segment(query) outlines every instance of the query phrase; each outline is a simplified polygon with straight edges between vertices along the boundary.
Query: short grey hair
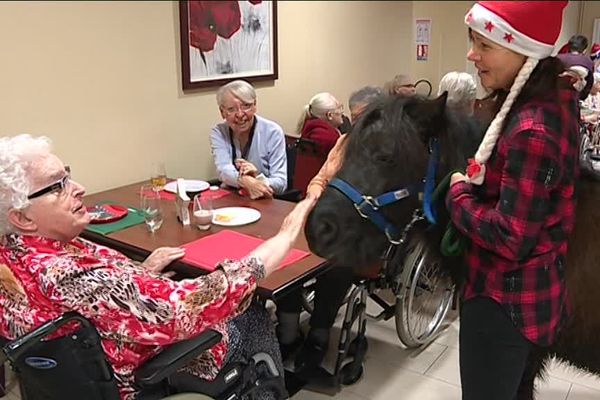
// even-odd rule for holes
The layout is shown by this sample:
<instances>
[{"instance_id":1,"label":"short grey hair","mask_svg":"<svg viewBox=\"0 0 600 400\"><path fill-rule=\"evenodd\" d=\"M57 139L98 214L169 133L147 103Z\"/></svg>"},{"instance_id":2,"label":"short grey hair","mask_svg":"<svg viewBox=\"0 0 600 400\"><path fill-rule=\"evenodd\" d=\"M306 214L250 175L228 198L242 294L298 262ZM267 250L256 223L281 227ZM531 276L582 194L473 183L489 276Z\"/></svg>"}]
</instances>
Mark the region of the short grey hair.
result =
<instances>
[{"instance_id":1,"label":"short grey hair","mask_svg":"<svg viewBox=\"0 0 600 400\"><path fill-rule=\"evenodd\" d=\"M447 103L449 107L469 113L473 112L471 106L476 97L476 84L474 78L469 74L465 72L458 72L454 71L446 74L439 83L438 96L444 92L448 92Z\"/></svg>"},{"instance_id":2,"label":"short grey hair","mask_svg":"<svg viewBox=\"0 0 600 400\"><path fill-rule=\"evenodd\" d=\"M369 104L384 94L384 92L382 88L375 86L366 86L352 93L348 101L350 110L351 110L358 105L365 104Z\"/></svg>"},{"instance_id":3,"label":"short grey hair","mask_svg":"<svg viewBox=\"0 0 600 400\"><path fill-rule=\"evenodd\" d=\"M229 93L243 102L248 103L253 103L256 99L256 93L254 87L249 83L243 80L235 80L224 85L219 88L216 94L217 103L219 107L223 106L224 96Z\"/></svg>"},{"instance_id":4,"label":"short grey hair","mask_svg":"<svg viewBox=\"0 0 600 400\"><path fill-rule=\"evenodd\" d=\"M26 134L22 134L17 136L0 138L0 236L3 236L13 231L13 227L8 221L8 214L11 209L16 209L20 210L29 206L30 202L27 198L31 188L31 184L29 176L31 165L42 156L51 154L51 141L46 137L36 137Z\"/></svg>"},{"instance_id":5,"label":"short grey hair","mask_svg":"<svg viewBox=\"0 0 600 400\"><path fill-rule=\"evenodd\" d=\"M397 89L403 86L410 85L414 85L414 82L410 76L406 74L398 74L390 81L385 83L384 88L386 92L390 95L395 95Z\"/></svg>"}]
</instances>

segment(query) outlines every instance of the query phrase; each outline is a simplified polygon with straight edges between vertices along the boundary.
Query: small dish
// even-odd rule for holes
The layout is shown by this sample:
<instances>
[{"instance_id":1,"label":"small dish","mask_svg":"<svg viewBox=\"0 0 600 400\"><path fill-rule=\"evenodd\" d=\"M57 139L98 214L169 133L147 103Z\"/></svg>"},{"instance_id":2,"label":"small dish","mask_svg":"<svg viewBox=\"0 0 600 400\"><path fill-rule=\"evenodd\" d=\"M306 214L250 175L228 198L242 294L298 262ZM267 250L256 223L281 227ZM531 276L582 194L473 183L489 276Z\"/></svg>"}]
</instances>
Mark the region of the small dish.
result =
<instances>
[{"instance_id":1,"label":"small dish","mask_svg":"<svg viewBox=\"0 0 600 400\"><path fill-rule=\"evenodd\" d=\"M100 224L113 222L121 219L125 217L128 213L128 208L119 205L109 204L102 204L86 208L91 217L90 223L95 224Z\"/></svg>"}]
</instances>

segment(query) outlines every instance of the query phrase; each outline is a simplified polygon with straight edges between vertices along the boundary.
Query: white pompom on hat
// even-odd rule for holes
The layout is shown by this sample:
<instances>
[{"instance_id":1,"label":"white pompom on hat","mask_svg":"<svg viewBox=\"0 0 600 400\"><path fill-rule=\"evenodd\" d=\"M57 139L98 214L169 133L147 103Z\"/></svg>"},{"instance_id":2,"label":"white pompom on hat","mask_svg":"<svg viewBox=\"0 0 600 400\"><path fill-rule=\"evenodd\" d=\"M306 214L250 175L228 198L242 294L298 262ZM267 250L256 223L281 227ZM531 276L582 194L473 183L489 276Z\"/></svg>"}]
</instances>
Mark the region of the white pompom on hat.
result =
<instances>
[{"instance_id":1,"label":"white pompom on hat","mask_svg":"<svg viewBox=\"0 0 600 400\"><path fill-rule=\"evenodd\" d=\"M568 2L564 1L483 1L475 4L465 17L465 22L469 28L495 43L501 46L528 57L518 74L502 107L490 125L473 159L469 160L469 165L467 169L467 177L472 184L482 184L485 176L485 164L491 155L501 131L504 120L529 77L541 59L548 57L552 54L562 26L563 11Z\"/></svg>"}]
</instances>

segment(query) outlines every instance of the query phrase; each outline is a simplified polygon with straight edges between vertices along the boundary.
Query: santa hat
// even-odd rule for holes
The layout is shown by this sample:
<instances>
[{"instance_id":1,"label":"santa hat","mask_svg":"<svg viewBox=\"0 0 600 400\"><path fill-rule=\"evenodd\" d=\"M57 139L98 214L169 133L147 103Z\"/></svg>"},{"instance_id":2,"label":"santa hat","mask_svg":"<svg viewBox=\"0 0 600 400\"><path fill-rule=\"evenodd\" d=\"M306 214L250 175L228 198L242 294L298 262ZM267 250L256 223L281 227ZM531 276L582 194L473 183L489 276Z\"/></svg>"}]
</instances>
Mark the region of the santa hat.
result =
<instances>
[{"instance_id":1,"label":"santa hat","mask_svg":"<svg viewBox=\"0 0 600 400\"><path fill-rule=\"evenodd\" d=\"M475 4L467 14L464 22L474 31L495 43L501 46L528 57L518 74L502 107L490 125L473 159L469 161L470 165L467 169L467 174L470 182L476 184L482 184L485 176L485 164L491 155L501 131L504 120L538 62L542 59L550 56L553 51L561 30L563 9L567 6L567 1L483 1Z\"/></svg>"}]
</instances>

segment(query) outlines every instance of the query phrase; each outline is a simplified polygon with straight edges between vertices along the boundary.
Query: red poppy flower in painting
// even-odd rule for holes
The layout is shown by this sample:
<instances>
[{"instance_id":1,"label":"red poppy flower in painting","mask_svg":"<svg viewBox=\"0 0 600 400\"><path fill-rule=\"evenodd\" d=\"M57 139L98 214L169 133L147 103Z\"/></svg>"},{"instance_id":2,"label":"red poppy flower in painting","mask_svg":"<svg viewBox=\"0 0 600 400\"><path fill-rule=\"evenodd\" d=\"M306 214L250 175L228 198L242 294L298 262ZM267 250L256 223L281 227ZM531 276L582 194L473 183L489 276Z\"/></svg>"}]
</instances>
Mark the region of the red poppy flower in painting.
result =
<instances>
[{"instance_id":1,"label":"red poppy flower in painting","mask_svg":"<svg viewBox=\"0 0 600 400\"><path fill-rule=\"evenodd\" d=\"M217 35L227 39L240 29L241 23L241 14L238 1L189 1L189 19L190 45L198 49L202 52L207 52L213 50L217 39Z\"/></svg>"}]
</instances>

